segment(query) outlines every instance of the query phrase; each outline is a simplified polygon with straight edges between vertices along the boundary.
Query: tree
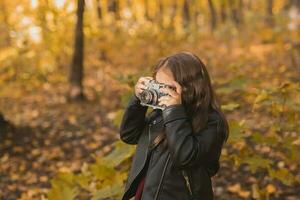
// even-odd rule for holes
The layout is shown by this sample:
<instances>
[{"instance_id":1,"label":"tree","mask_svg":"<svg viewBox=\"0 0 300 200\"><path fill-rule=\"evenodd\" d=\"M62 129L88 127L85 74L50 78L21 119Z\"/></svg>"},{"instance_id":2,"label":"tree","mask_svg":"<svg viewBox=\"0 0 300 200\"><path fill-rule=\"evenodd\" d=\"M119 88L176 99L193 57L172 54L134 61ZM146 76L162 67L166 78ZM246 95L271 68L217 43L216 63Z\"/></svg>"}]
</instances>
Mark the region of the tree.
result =
<instances>
[{"instance_id":1,"label":"tree","mask_svg":"<svg viewBox=\"0 0 300 200\"><path fill-rule=\"evenodd\" d=\"M289 10L291 7L295 7L299 9L300 9L300 0L290 0L286 1L284 8L285 10Z\"/></svg>"},{"instance_id":2,"label":"tree","mask_svg":"<svg viewBox=\"0 0 300 200\"><path fill-rule=\"evenodd\" d=\"M0 125L2 125L6 123L6 121L3 115L2 114L1 112L0 114Z\"/></svg>"},{"instance_id":3,"label":"tree","mask_svg":"<svg viewBox=\"0 0 300 200\"><path fill-rule=\"evenodd\" d=\"M227 19L227 9L226 5L227 7L226 0L222 0L220 3L220 17L222 22L225 22Z\"/></svg>"},{"instance_id":4,"label":"tree","mask_svg":"<svg viewBox=\"0 0 300 200\"><path fill-rule=\"evenodd\" d=\"M7 46L11 45L11 38L9 33L10 33L11 26L8 19L9 17L9 13L6 8L5 2L0 1L0 19L1 23L0 28L1 33L4 35L2 38L0 34L0 46Z\"/></svg>"},{"instance_id":5,"label":"tree","mask_svg":"<svg viewBox=\"0 0 300 200\"><path fill-rule=\"evenodd\" d=\"M114 14L115 19L118 20L121 18L120 13L120 8L119 1L117 0L113 0L109 1L108 7L108 11L111 12L115 13Z\"/></svg>"},{"instance_id":6,"label":"tree","mask_svg":"<svg viewBox=\"0 0 300 200\"><path fill-rule=\"evenodd\" d=\"M10 124L9 121L8 122L2 114L1 112L0 114L0 135L1 137L3 133L4 134L7 130L7 128L8 128Z\"/></svg>"},{"instance_id":7,"label":"tree","mask_svg":"<svg viewBox=\"0 0 300 200\"><path fill-rule=\"evenodd\" d=\"M267 0L266 9L267 16L266 19L266 23L270 26L272 26L274 24L273 15L273 0Z\"/></svg>"},{"instance_id":8,"label":"tree","mask_svg":"<svg viewBox=\"0 0 300 200\"><path fill-rule=\"evenodd\" d=\"M96 0L96 5L97 15L100 21L102 20L102 12L100 2L100 0Z\"/></svg>"},{"instance_id":9,"label":"tree","mask_svg":"<svg viewBox=\"0 0 300 200\"><path fill-rule=\"evenodd\" d=\"M145 16L148 21L153 21L152 18L149 13L150 6L149 5L149 0L145 0L144 4L145 8Z\"/></svg>"},{"instance_id":10,"label":"tree","mask_svg":"<svg viewBox=\"0 0 300 200\"><path fill-rule=\"evenodd\" d=\"M184 0L183 9L183 23L185 28L188 27L188 26L190 22L190 1L188 0Z\"/></svg>"},{"instance_id":11,"label":"tree","mask_svg":"<svg viewBox=\"0 0 300 200\"><path fill-rule=\"evenodd\" d=\"M238 26L242 24L243 22L243 7L244 5L242 0L229 0L229 5L232 19L234 23Z\"/></svg>"},{"instance_id":12,"label":"tree","mask_svg":"<svg viewBox=\"0 0 300 200\"><path fill-rule=\"evenodd\" d=\"M75 100L80 100L84 99L83 88L82 82L83 80L83 71L84 49L84 41L83 24L84 4L85 4L84 0L78 0L77 15L77 21L75 30L75 34L74 51L71 65L70 70L70 74L69 79L70 85L69 98Z\"/></svg>"},{"instance_id":13,"label":"tree","mask_svg":"<svg viewBox=\"0 0 300 200\"><path fill-rule=\"evenodd\" d=\"M216 27L217 23L217 15L216 10L214 4L212 0L208 0L208 2L210 13L210 20L211 28L213 31Z\"/></svg>"}]
</instances>

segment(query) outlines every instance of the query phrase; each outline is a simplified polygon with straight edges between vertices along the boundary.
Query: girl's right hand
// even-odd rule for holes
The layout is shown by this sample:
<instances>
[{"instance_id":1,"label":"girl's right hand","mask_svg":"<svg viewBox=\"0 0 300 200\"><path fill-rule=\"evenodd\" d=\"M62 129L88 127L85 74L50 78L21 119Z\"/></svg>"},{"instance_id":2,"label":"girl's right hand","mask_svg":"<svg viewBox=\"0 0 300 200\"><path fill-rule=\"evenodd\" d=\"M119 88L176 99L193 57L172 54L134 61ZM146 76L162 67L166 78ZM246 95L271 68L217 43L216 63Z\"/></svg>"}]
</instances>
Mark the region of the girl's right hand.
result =
<instances>
[{"instance_id":1,"label":"girl's right hand","mask_svg":"<svg viewBox=\"0 0 300 200\"><path fill-rule=\"evenodd\" d=\"M154 78L152 77L140 77L137 82L135 86L135 94L138 98L139 97L141 92L146 89L147 89L146 84L144 83L148 82Z\"/></svg>"}]
</instances>

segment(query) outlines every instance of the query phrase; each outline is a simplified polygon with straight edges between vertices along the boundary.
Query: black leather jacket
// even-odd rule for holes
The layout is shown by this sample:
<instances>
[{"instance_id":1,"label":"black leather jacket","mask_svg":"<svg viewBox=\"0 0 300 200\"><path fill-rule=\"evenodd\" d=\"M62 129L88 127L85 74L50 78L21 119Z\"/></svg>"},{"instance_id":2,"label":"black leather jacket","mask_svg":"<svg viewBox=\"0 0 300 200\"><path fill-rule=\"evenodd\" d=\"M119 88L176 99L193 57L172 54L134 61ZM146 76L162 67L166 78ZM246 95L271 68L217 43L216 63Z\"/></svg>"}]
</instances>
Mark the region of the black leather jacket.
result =
<instances>
[{"instance_id":1,"label":"black leather jacket","mask_svg":"<svg viewBox=\"0 0 300 200\"><path fill-rule=\"evenodd\" d=\"M123 116L120 128L120 139L127 144L137 145L135 154L133 158L131 167L125 187L124 194L122 200L128 200L134 196L141 176L148 166L147 174L142 195L142 200L189 200L189 191L182 173L181 169L185 169L189 177L193 194L195 199L204 200L213 200L213 193L211 179L218 171L220 167L219 161L223 140L223 133L217 131L221 117L214 111L209 114L207 126L198 133L193 133L190 121L189 122L183 105L173 105L169 106L163 111L156 109L146 116L146 112L148 107L140 105L140 100L133 94ZM158 132L162 130L164 125L168 147L166 151L162 151L159 144L150 154L148 146L156 136Z\"/></svg>"}]
</instances>

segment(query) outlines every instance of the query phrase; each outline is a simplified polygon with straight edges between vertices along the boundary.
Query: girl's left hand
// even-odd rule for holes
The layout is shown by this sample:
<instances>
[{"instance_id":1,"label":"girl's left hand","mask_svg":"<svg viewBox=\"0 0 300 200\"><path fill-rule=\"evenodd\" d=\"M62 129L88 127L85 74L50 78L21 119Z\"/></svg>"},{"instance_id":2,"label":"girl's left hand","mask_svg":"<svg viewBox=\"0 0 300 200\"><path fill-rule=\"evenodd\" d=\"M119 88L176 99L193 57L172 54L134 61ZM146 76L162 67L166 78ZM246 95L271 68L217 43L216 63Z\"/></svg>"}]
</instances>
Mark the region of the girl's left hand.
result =
<instances>
[{"instance_id":1,"label":"girl's left hand","mask_svg":"<svg viewBox=\"0 0 300 200\"><path fill-rule=\"evenodd\" d=\"M182 97L181 99L182 88L178 82L174 81L172 82L172 86L176 88L176 91L173 90L169 88L162 88L161 91L165 93L169 94L169 96L163 96L159 98L159 104L160 106L165 105L166 107L172 105L182 104Z\"/></svg>"}]
</instances>

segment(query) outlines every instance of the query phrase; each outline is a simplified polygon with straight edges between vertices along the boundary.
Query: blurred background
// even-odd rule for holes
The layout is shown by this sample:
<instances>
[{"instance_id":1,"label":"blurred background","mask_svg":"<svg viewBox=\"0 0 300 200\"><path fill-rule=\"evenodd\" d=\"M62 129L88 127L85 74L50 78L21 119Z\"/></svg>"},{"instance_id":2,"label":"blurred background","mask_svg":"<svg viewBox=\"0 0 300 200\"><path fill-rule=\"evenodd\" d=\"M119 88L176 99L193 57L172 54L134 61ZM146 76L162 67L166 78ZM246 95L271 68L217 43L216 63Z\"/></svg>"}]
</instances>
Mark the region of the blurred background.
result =
<instances>
[{"instance_id":1,"label":"blurred background","mask_svg":"<svg viewBox=\"0 0 300 200\"><path fill-rule=\"evenodd\" d=\"M218 174L212 178L215 199L280 199L295 200L300 198L300 140L299 136L300 124L300 0L295 0L84 0L0 0L0 200L31 200L40 199L58 200L89 199L96 200L109 199L116 200L121 198L135 148L120 141L118 127L129 97L133 94L133 87L138 77L151 74L152 67L159 58L180 51L190 51L198 55L205 63L211 75L212 80L223 109L230 123L230 137L221 154L221 167Z\"/></svg>"}]
</instances>

